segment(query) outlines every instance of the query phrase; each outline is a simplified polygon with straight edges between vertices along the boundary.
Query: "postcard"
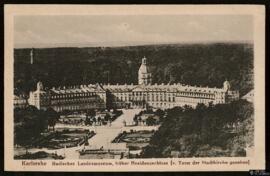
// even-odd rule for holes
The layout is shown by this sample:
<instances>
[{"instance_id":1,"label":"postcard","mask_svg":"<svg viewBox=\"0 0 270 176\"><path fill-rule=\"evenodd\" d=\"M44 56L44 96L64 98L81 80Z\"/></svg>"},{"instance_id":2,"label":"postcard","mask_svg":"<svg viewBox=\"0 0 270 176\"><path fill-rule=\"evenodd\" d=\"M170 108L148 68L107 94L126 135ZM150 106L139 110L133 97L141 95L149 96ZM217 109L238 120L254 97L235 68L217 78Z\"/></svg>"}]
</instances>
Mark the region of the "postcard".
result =
<instances>
[{"instance_id":1,"label":"postcard","mask_svg":"<svg viewBox=\"0 0 270 176\"><path fill-rule=\"evenodd\" d=\"M4 72L5 100L4 105L5 171L70 171L74 172L87 171L92 172L121 171L246 171L265 168L265 8L260 5L30 5L5 5L5 63Z\"/></svg>"}]
</instances>

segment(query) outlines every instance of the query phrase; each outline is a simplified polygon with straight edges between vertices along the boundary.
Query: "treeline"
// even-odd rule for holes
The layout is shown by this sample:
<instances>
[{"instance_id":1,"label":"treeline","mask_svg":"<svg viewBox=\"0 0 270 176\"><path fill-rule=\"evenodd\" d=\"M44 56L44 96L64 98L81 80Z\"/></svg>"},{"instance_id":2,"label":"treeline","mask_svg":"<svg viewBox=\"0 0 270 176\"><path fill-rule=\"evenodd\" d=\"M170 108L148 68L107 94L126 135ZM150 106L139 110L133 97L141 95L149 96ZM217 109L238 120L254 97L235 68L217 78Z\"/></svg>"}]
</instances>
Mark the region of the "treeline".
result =
<instances>
[{"instance_id":1,"label":"treeline","mask_svg":"<svg viewBox=\"0 0 270 176\"><path fill-rule=\"evenodd\" d=\"M14 111L14 144L22 146L31 146L35 141L40 139L41 133L51 129L54 130L54 127L56 123L59 118L60 117L58 113L51 108L49 108L46 110L38 110L36 107L32 106L28 106L27 108L23 109L19 108L15 108Z\"/></svg>"},{"instance_id":2,"label":"treeline","mask_svg":"<svg viewBox=\"0 0 270 176\"><path fill-rule=\"evenodd\" d=\"M245 94L253 88L253 45L247 44L215 43L217 44L186 44L164 45L133 46L127 47L116 47L112 48L108 47L78 48L56 48L34 49L34 64L30 65L30 49L15 49L14 54L15 87L18 93L24 92L26 93L35 88L35 85L38 80L42 81L48 87L95 83L130 84L132 83L136 84L138 80L138 70L143 56L147 57L152 74L154 83L180 83L192 85L216 87L221 87L225 79L229 80L232 84L232 88L240 90L240 94Z\"/></svg>"},{"instance_id":3,"label":"treeline","mask_svg":"<svg viewBox=\"0 0 270 176\"><path fill-rule=\"evenodd\" d=\"M210 105L209 107L199 103L195 110L188 106L182 107L177 107L167 110L167 116L162 125L152 138L149 145L143 151L142 157L150 158L171 157L215 157L246 156L246 147L250 147L254 145L253 142L254 129L253 108L252 104L244 100L240 100L229 104Z\"/></svg>"}]
</instances>

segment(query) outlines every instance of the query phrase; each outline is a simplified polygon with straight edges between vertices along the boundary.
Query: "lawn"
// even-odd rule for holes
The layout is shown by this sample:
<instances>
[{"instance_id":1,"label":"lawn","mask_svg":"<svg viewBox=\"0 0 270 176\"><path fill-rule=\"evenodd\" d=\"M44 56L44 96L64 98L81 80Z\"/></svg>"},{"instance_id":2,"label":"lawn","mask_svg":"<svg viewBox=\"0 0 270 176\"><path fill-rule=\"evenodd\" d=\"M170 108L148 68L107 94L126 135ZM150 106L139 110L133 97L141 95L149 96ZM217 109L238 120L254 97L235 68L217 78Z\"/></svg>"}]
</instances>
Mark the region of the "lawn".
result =
<instances>
[{"instance_id":1,"label":"lawn","mask_svg":"<svg viewBox=\"0 0 270 176\"><path fill-rule=\"evenodd\" d=\"M115 143L127 143L127 148L128 146L129 150L140 150L144 147L148 145L150 140L154 133L153 131L132 131L130 132L124 132L118 135L113 141Z\"/></svg>"},{"instance_id":2,"label":"lawn","mask_svg":"<svg viewBox=\"0 0 270 176\"><path fill-rule=\"evenodd\" d=\"M58 130L54 132L49 135L45 136L38 142L37 142L36 146L40 148L57 149L63 148L66 147L75 147L75 146L84 144L86 141L87 140L95 135L96 134L92 131L81 129L56 129Z\"/></svg>"}]
</instances>

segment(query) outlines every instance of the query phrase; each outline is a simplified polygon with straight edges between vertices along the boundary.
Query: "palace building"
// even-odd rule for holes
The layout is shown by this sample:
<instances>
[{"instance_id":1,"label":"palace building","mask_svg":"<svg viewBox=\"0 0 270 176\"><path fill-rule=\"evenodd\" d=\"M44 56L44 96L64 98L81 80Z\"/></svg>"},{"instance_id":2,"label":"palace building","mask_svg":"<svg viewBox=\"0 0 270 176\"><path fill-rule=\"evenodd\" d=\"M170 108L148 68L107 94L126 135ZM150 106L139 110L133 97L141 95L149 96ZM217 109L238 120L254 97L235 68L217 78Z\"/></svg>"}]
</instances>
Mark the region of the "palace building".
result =
<instances>
[{"instance_id":1,"label":"palace building","mask_svg":"<svg viewBox=\"0 0 270 176\"><path fill-rule=\"evenodd\" d=\"M107 85L97 84L81 85L77 86L57 88L53 88L49 90L44 90L42 83L38 81L36 91L30 93L28 101L29 104L35 106L39 109L45 109L50 107L59 112L65 110L69 110L73 111L104 108L141 108L150 107L164 109L180 106L188 105L194 107L199 103L209 105L209 103L216 104L224 104L239 99L239 91L232 91L229 81L225 81L222 88L218 88L200 87L185 85L179 83L175 84L152 84L152 76L148 67L146 58L144 57L138 72L138 84L136 85L132 84L116 85L105 84Z\"/></svg>"},{"instance_id":2,"label":"palace building","mask_svg":"<svg viewBox=\"0 0 270 176\"><path fill-rule=\"evenodd\" d=\"M19 95L18 97L18 95L14 95L13 100L14 109L15 108L26 108L28 104L27 99L27 97L23 95Z\"/></svg>"}]
</instances>

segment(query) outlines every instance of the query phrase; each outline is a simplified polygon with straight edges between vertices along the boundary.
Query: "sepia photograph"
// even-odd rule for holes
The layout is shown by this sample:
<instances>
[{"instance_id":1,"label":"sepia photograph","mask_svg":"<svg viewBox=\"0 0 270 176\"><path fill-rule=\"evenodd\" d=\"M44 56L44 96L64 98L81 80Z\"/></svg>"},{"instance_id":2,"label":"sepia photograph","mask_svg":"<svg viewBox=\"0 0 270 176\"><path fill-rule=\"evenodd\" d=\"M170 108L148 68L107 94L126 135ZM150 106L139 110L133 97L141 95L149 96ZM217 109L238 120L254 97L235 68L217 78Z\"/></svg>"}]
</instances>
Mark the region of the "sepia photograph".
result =
<instances>
[{"instance_id":1,"label":"sepia photograph","mask_svg":"<svg viewBox=\"0 0 270 176\"><path fill-rule=\"evenodd\" d=\"M214 158L236 158L236 164L251 165L249 160L238 161L237 158L254 158L256 153L255 140L256 120L265 118L255 113L255 102L264 107L264 102L258 102L254 95L257 90L263 90L256 87L255 32L255 15L245 13L235 14L230 13L216 14L165 13L146 13L142 10L137 13L97 14L93 13L69 14L30 13L12 16L12 42L9 46L12 54L10 86L10 96L12 116L8 117L12 124L10 149L12 153L12 160L20 162L22 166L35 165L48 161L53 161L50 167L59 165L64 166L74 165L73 161L78 161L75 165L89 165L88 161L114 161L112 165L125 165L125 160L130 161L128 165L138 166L147 165L147 159L160 159L155 164L166 165L167 160L162 163L164 159L178 159L176 165L182 165L180 159L197 159L212 158L212 161L199 161L203 164L222 164Z\"/></svg>"}]
</instances>

